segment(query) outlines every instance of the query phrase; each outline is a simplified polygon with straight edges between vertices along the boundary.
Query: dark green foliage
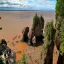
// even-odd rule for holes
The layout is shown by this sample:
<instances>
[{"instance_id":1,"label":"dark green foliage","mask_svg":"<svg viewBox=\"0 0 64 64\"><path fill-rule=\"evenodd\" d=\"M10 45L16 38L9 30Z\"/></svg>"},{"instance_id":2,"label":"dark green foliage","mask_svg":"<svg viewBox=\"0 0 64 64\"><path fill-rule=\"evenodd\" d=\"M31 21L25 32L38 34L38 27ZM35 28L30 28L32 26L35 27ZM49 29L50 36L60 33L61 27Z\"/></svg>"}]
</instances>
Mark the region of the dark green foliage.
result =
<instances>
[{"instance_id":1,"label":"dark green foliage","mask_svg":"<svg viewBox=\"0 0 64 64\"><path fill-rule=\"evenodd\" d=\"M42 28L44 28L44 19L41 14L40 20L42 23Z\"/></svg>"},{"instance_id":2,"label":"dark green foliage","mask_svg":"<svg viewBox=\"0 0 64 64\"><path fill-rule=\"evenodd\" d=\"M44 19L41 14L40 20L43 22L44 22Z\"/></svg>"},{"instance_id":3,"label":"dark green foliage","mask_svg":"<svg viewBox=\"0 0 64 64\"><path fill-rule=\"evenodd\" d=\"M62 18L60 17L59 16L56 22L56 30L60 30Z\"/></svg>"},{"instance_id":4,"label":"dark green foliage","mask_svg":"<svg viewBox=\"0 0 64 64\"><path fill-rule=\"evenodd\" d=\"M47 37L48 42L51 43L54 39L55 30L53 26L53 22L48 22L45 28L45 37Z\"/></svg>"},{"instance_id":5,"label":"dark green foliage","mask_svg":"<svg viewBox=\"0 0 64 64\"><path fill-rule=\"evenodd\" d=\"M64 53L64 21L62 17L58 17L57 21L56 22L56 30L55 41L57 48L60 52L63 57Z\"/></svg>"},{"instance_id":6,"label":"dark green foliage","mask_svg":"<svg viewBox=\"0 0 64 64\"><path fill-rule=\"evenodd\" d=\"M64 14L64 0L57 0L56 7L56 29L55 42L58 50L60 50L60 46L62 45L62 41L63 35L62 37L63 32L62 28L63 30L63 26L64 20L63 22ZM60 33L60 31L61 31L61 32Z\"/></svg>"},{"instance_id":7,"label":"dark green foliage","mask_svg":"<svg viewBox=\"0 0 64 64\"><path fill-rule=\"evenodd\" d=\"M39 18L37 15L37 13L36 13L33 19L33 28L35 28L38 24L42 24L42 30L44 27L44 17L43 19L42 14Z\"/></svg>"},{"instance_id":8,"label":"dark green foliage","mask_svg":"<svg viewBox=\"0 0 64 64\"><path fill-rule=\"evenodd\" d=\"M20 64L26 64L26 54L23 54L23 55L19 63Z\"/></svg>"},{"instance_id":9,"label":"dark green foliage","mask_svg":"<svg viewBox=\"0 0 64 64\"><path fill-rule=\"evenodd\" d=\"M48 22L46 25L45 30L44 41L43 48L45 52L46 53L49 45L53 44L53 43L55 36L55 30L53 26L53 22Z\"/></svg>"},{"instance_id":10,"label":"dark green foliage","mask_svg":"<svg viewBox=\"0 0 64 64\"><path fill-rule=\"evenodd\" d=\"M64 19L63 21L64 17L64 0L57 0L56 7L56 34L55 38L56 44L58 48L61 52L63 55L64 53Z\"/></svg>"},{"instance_id":11,"label":"dark green foliage","mask_svg":"<svg viewBox=\"0 0 64 64\"><path fill-rule=\"evenodd\" d=\"M64 19L61 24L61 29L60 27L61 31L60 29L61 39L61 45L60 50L63 55L64 53Z\"/></svg>"},{"instance_id":12,"label":"dark green foliage","mask_svg":"<svg viewBox=\"0 0 64 64\"><path fill-rule=\"evenodd\" d=\"M62 24L60 24L64 21L62 21L62 17L60 16L59 16L56 21L56 28L55 39L55 43L57 47L58 50L60 50L61 41L61 37L60 30Z\"/></svg>"},{"instance_id":13,"label":"dark green foliage","mask_svg":"<svg viewBox=\"0 0 64 64\"><path fill-rule=\"evenodd\" d=\"M0 64L6 64L5 60L2 58L0 58Z\"/></svg>"},{"instance_id":14,"label":"dark green foliage","mask_svg":"<svg viewBox=\"0 0 64 64\"><path fill-rule=\"evenodd\" d=\"M45 61L44 59L44 64L52 64L53 60L53 55L54 43L55 34L55 30L53 25L53 21L51 22L47 22L45 29L45 35L44 39L45 37L44 43L43 47L44 46L43 48L45 53L43 54L46 54Z\"/></svg>"},{"instance_id":15,"label":"dark green foliage","mask_svg":"<svg viewBox=\"0 0 64 64\"><path fill-rule=\"evenodd\" d=\"M33 19L33 28L35 28L38 24L40 20L38 16L37 17L37 12Z\"/></svg>"},{"instance_id":16,"label":"dark green foliage","mask_svg":"<svg viewBox=\"0 0 64 64\"><path fill-rule=\"evenodd\" d=\"M61 38L62 40L61 49L62 55L64 52L64 24L61 28Z\"/></svg>"},{"instance_id":17,"label":"dark green foliage","mask_svg":"<svg viewBox=\"0 0 64 64\"><path fill-rule=\"evenodd\" d=\"M0 55L3 55L3 53L4 52L0 51ZM1 45L0 47L1 49Z\"/></svg>"},{"instance_id":18,"label":"dark green foliage","mask_svg":"<svg viewBox=\"0 0 64 64\"><path fill-rule=\"evenodd\" d=\"M62 16L60 17L64 18L64 0L57 0L56 7L56 18L58 18L58 16Z\"/></svg>"}]
</instances>

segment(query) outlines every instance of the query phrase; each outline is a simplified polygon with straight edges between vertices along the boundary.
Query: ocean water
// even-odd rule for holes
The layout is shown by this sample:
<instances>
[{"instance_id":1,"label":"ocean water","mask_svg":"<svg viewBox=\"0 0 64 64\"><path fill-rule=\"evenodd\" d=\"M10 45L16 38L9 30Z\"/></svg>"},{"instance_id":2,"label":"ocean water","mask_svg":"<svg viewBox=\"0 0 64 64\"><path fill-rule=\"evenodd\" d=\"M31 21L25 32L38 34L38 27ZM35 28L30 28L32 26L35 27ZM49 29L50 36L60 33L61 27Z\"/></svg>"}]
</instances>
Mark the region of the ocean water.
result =
<instances>
[{"instance_id":1,"label":"ocean water","mask_svg":"<svg viewBox=\"0 0 64 64\"><path fill-rule=\"evenodd\" d=\"M28 8L16 7L0 7L0 11L45 11L50 12L54 12L56 10L44 9L36 9Z\"/></svg>"}]
</instances>

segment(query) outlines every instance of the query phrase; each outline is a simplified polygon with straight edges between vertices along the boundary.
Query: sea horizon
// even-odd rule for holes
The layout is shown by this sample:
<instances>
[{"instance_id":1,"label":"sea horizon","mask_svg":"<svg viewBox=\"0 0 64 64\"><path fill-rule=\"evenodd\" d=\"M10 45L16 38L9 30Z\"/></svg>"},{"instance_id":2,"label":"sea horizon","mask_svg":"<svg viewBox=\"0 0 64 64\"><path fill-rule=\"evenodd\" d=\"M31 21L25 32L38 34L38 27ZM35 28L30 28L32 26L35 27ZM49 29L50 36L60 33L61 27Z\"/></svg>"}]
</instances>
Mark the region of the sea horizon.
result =
<instances>
[{"instance_id":1,"label":"sea horizon","mask_svg":"<svg viewBox=\"0 0 64 64\"><path fill-rule=\"evenodd\" d=\"M43 10L39 9L40 10L36 9L25 9L21 8L9 7L0 7L0 11L40 11L51 12L55 12L55 10L45 9L41 9Z\"/></svg>"}]
</instances>

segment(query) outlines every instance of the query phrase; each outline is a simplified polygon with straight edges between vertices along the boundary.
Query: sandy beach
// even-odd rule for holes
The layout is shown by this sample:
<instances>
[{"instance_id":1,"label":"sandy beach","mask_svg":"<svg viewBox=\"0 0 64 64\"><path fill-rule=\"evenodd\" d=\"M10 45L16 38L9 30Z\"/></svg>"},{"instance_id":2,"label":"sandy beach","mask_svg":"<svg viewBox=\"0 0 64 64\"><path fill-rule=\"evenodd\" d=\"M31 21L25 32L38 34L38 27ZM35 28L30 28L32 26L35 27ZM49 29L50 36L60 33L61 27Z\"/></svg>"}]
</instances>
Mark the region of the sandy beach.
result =
<instances>
[{"instance_id":1,"label":"sandy beach","mask_svg":"<svg viewBox=\"0 0 64 64\"><path fill-rule=\"evenodd\" d=\"M17 53L16 56L16 61L20 60L21 58L21 56L24 52L21 51L24 51L27 49L27 44L24 43L24 44L20 42L20 43L15 42L18 41L22 38L22 29L27 26L31 29L33 21L33 18L36 12L40 17L41 14L44 18L45 22L46 25L46 22L53 20L55 21L55 12L50 12L36 11L0 11L0 17L1 15L0 23L0 27L4 28L1 30L0 31L0 39L4 39L9 42L8 43L9 48L10 48L15 52ZM41 46L37 48L36 47L37 54L40 50L41 52ZM16 52L20 51L23 52L21 53L20 54ZM15 40L14 39L13 41L14 37L16 37ZM12 45L13 42L15 46ZM30 49L31 50L34 48ZM20 39L19 37L20 35ZM39 54L40 54L40 53L39 52Z\"/></svg>"},{"instance_id":2,"label":"sandy beach","mask_svg":"<svg viewBox=\"0 0 64 64\"><path fill-rule=\"evenodd\" d=\"M22 29L26 26L30 27L31 28L33 20L33 16L34 16L36 12L40 17L41 14L44 18L45 20L45 24L47 21L51 21L53 19L54 21L55 15L54 17L55 13L53 12L44 12L40 11L42 12L38 11L0 11L0 15L2 19L0 21L0 26L3 28L0 32L0 39L5 38L3 39L10 40L11 40L16 36L20 35L21 37L22 33Z\"/></svg>"}]
</instances>

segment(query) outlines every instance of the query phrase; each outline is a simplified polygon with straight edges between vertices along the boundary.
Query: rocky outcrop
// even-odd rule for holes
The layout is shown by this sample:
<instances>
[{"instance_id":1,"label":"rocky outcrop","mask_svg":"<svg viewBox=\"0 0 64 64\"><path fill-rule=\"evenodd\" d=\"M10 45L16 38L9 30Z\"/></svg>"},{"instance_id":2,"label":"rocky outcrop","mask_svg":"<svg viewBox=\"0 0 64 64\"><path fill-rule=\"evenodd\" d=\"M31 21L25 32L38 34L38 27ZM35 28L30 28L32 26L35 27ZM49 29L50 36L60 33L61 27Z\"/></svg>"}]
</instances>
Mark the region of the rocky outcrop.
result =
<instances>
[{"instance_id":1,"label":"rocky outcrop","mask_svg":"<svg viewBox=\"0 0 64 64\"><path fill-rule=\"evenodd\" d=\"M7 45L7 41L6 43L5 39L2 39L1 42L2 45Z\"/></svg>"},{"instance_id":2,"label":"rocky outcrop","mask_svg":"<svg viewBox=\"0 0 64 64\"><path fill-rule=\"evenodd\" d=\"M2 63L4 59L4 64L16 64L16 53L10 49L7 45L7 42L4 40L2 40L0 44L0 53L1 51L0 58L0 59ZM2 61L2 59L3 59L3 60Z\"/></svg>"},{"instance_id":3,"label":"rocky outcrop","mask_svg":"<svg viewBox=\"0 0 64 64\"><path fill-rule=\"evenodd\" d=\"M36 39L36 42L40 42L41 41L42 43L43 35L43 29L44 25L42 21L40 20L36 26L35 27L34 29L33 27L34 31L34 35Z\"/></svg>"},{"instance_id":4,"label":"rocky outcrop","mask_svg":"<svg viewBox=\"0 0 64 64\"><path fill-rule=\"evenodd\" d=\"M57 64L64 64L64 55L59 54L59 55L58 59Z\"/></svg>"},{"instance_id":5,"label":"rocky outcrop","mask_svg":"<svg viewBox=\"0 0 64 64\"><path fill-rule=\"evenodd\" d=\"M8 60L9 64L16 64L16 54L12 49L11 52L8 58Z\"/></svg>"},{"instance_id":6,"label":"rocky outcrop","mask_svg":"<svg viewBox=\"0 0 64 64\"><path fill-rule=\"evenodd\" d=\"M28 35L30 43L33 44L32 40L35 35L35 39L36 41L35 42L37 43L42 42L43 36L43 26L44 28L43 24L44 25L40 19L38 23L34 28L33 26L30 32L29 33L29 37Z\"/></svg>"},{"instance_id":7,"label":"rocky outcrop","mask_svg":"<svg viewBox=\"0 0 64 64\"><path fill-rule=\"evenodd\" d=\"M46 59L45 57L44 64L53 64L53 55L54 43L51 43L47 48Z\"/></svg>"},{"instance_id":8,"label":"rocky outcrop","mask_svg":"<svg viewBox=\"0 0 64 64\"><path fill-rule=\"evenodd\" d=\"M22 31L22 41L27 42L28 41L28 37L29 27L25 27Z\"/></svg>"},{"instance_id":9,"label":"rocky outcrop","mask_svg":"<svg viewBox=\"0 0 64 64\"><path fill-rule=\"evenodd\" d=\"M53 64L57 64L59 53L59 51L57 49L56 44L54 44L53 56Z\"/></svg>"},{"instance_id":10,"label":"rocky outcrop","mask_svg":"<svg viewBox=\"0 0 64 64\"><path fill-rule=\"evenodd\" d=\"M34 36L34 32L33 29L31 29L28 35L29 40L28 43L29 44L33 45L32 40Z\"/></svg>"}]
</instances>

